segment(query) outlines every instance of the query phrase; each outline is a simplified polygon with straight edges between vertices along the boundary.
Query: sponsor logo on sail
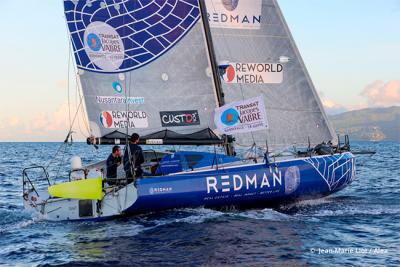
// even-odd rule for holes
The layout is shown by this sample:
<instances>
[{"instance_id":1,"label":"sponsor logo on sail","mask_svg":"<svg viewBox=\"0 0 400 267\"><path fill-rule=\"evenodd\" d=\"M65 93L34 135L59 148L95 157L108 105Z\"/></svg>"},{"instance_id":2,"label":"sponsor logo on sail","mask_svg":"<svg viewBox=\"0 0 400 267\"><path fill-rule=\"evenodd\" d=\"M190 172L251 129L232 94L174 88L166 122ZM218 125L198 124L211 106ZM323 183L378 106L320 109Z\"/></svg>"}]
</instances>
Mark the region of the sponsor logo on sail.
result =
<instances>
[{"instance_id":1,"label":"sponsor logo on sail","mask_svg":"<svg viewBox=\"0 0 400 267\"><path fill-rule=\"evenodd\" d=\"M117 81L116 81L112 83L112 88L113 86L114 91L120 94L123 93L123 88L121 84Z\"/></svg>"},{"instance_id":2,"label":"sponsor logo on sail","mask_svg":"<svg viewBox=\"0 0 400 267\"><path fill-rule=\"evenodd\" d=\"M237 0L221 0L217 1L213 0L205 0L206 4L208 13L209 22L211 27L216 28L248 29L258 29L261 27L262 11L262 0L241 1Z\"/></svg>"},{"instance_id":3,"label":"sponsor logo on sail","mask_svg":"<svg viewBox=\"0 0 400 267\"><path fill-rule=\"evenodd\" d=\"M100 113L100 123L104 126L102 127L108 128L112 128L113 123L113 119L110 113L106 111L104 111Z\"/></svg>"},{"instance_id":4,"label":"sponsor logo on sail","mask_svg":"<svg viewBox=\"0 0 400 267\"><path fill-rule=\"evenodd\" d=\"M222 78L225 82L229 83L233 82L236 77L236 73L235 68L232 64L225 64L227 65L223 65L219 66L219 68Z\"/></svg>"},{"instance_id":5,"label":"sponsor logo on sail","mask_svg":"<svg viewBox=\"0 0 400 267\"><path fill-rule=\"evenodd\" d=\"M102 45L101 46L101 41L98 35L93 33L92 33L88 35L87 40L88 45L92 51L96 51L96 52L100 50Z\"/></svg>"},{"instance_id":6,"label":"sponsor logo on sail","mask_svg":"<svg viewBox=\"0 0 400 267\"><path fill-rule=\"evenodd\" d=\"M189 126L200 125L200 119L199 114L197 110L186 110L184 111L164 111L160 112L160 115L162 127L181 126Z\"/></svg>"},{"instance_id":7,"label":"sponsor logo on sail","mask_svg":"<svg viewBox=\"0 0 400 267\"><path fill-rule=\"evenodd\" d=\"M222 113L221 118L222 123L228 126L232 126L236 124L240 119L240 116L238 112L235 108L229 108Z\"/></svg>"},{"instance_id":8,"label":"sponsor logo on sail","mask_svg":"<svg viewBox=\"0 0 400 267\"><path fill-rule=\"evenodd\" d=\"M264 104L262 96L250 99L231 103L224 106L216 109L215 118L215 123L219 131L223 133L228 134L242 132L251 132L265 129L268 127Z\"/></svg>"},{"instance_id":9,"label":"sponsor logo on sail","mask_svg":"<svg viewBox=\"0 0 400 267\"><path fill-rule=\"evenodd\" d=\"M219 67L220 73L222 80L228 83L253 84L277 84L282 83L283 79L283 65L279 63L229 63L231 64L220 65Z\"/></svg>"},{"instance_id":10,"label":"sponsor logo on sail","mask_svg":"<svg viewBox=\"0 0 400 267\"><path fill-rule=\"evenodd\" d=\"M101 125L105 128L148 128L148 117L145 111L102 111L99 115Z\"/></svg>"},{"instance_id":11,"label":"sponsor logo on sail","mask_svg":"<svg viewBox=\"0 0 400 267\"><path fill-rule=\"evenodd\" d=\"M237 8L239 1L240 0L222 0L222 3L225 8L229 11L233 11Z\"/></svg>"},{"instance_id":12,"label":"sponsor logo on sail","mask_svg":"<svg viewBox=\"0 0 400 267\"><path fill-rule=\"evenodd\" d=\"M91 62L101 69L105 71L114 71L120 67L124 59L124 55L125 49L121 38L114 28L106 23L98 21L96 21L89 24L84 33L85 51Z\"/></svg>"},{"instance_id":13,"label":"sponsor logo on sail","mask_svg":"<svg viewBox=\"0 0 400 267\"><path fill-rule=\"evenodd\" d=\"M199 2L186 0L160 1L151 0L141 1L115 1L73 0L72 2L81 4L65 6L68 27L74 44L74 50L78 66L83 69L99 72L124 72L142 67L158 58L168 51L182 40L187 33L196 25L200 17ZM144 3L140 5L132 6L123 9L121 8L131 2ZM82 2L93 2L91 8ZM118 11L113 7L121 7Z\"/></svg>"},{"instance_id":14,"label":"sponsor logo on sail","mask_svg":"<svg viewBox=\"0 0 400 267\"><path fill-rule=\"evenodd\" d=\"M282 174L280 170L272 169L263 172L250 173L240 174L227 175L215 176L209 176L205 178L206 180L207 194L224 193L244 191L253 191L257 190L261 192L264 191L265 193L272 192L279 192L284 189L283 187ZM272 189L275 191L270 191Z\"/></svg>"},{"instance_id":15,"label":"sponsor logo on sail","mask_svg":"<svg viewBox=\"0 0 400 267\"><path fill-rule=\"evenodd\" d=\"M96 102L99 104L124 104L133 105L137 104L137 105L146 103L145 102L144 97L127 97L109 96L96 96Z\"/></svg>"}]
</instances>

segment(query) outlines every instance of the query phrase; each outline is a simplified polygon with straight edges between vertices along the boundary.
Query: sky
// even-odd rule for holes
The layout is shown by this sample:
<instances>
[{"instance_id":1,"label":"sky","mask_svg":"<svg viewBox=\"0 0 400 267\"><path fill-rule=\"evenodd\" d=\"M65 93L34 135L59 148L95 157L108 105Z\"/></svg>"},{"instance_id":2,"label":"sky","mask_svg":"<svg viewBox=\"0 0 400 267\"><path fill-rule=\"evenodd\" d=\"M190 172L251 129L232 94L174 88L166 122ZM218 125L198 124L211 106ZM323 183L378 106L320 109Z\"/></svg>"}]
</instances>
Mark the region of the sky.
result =
<instances>
[{"instance_id":1,"label":"sky","mask_svg":"<svg viewBox=\"0 0 400 267\"><path fill-rule=\"evenodd\" d=\"M328 113L333 114L344 111L370 107L400 105L400 0L278 0L285 17L313 81ZM0 15L0 56L0 141L62 141L69 130L68 93L68 81L69 79L71 111L73 116L78 101L73 80L73 72L68 73L69 51L69 42L63 10L62 0L0 0ZM74 129L77 133L78 139L88 135L81 117Z\"/></svg>"}]
</instances>

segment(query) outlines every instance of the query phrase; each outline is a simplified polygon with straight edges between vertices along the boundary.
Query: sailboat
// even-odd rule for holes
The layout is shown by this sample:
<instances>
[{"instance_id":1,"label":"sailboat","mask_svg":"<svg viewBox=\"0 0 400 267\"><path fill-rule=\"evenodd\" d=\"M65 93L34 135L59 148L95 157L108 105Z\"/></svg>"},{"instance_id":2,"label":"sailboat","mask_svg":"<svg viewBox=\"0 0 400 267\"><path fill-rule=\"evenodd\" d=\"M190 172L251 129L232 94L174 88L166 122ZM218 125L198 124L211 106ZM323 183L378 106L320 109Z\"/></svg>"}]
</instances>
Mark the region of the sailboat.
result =
<instances>
[{"instance_id":1,"label":"sailboat","mask_svg":"<svg viewBox=\"0 0 400 267\"><path fill-rule=\"evenodd\" d=\"M64 0L64 10L90 129L87 143L94 146L127 144L132 133L139 133L145 160L143 164L144 174L129 184L122 166L118 167L118 185L107 185L104 161L82 167L79 157L74 157L70 176L66 182L54 184L45 167L35 166L23 170L23 196L25 207L39 213L48 220L98 220L131 214L186 207L262 206L291 201L324 197L345 188L355 179L355 161L347 137L343 145L331 127L317 93L276 0L88 0ZM29 174L32 169L42 170L42 191ZM162 150L167 145L182 146L192 149L174 151ZM212 149L202 152L202 147L223 149L223 153ZM160 146L160 150L152 150L153 146Z\"/></svg>"}]
</instances>

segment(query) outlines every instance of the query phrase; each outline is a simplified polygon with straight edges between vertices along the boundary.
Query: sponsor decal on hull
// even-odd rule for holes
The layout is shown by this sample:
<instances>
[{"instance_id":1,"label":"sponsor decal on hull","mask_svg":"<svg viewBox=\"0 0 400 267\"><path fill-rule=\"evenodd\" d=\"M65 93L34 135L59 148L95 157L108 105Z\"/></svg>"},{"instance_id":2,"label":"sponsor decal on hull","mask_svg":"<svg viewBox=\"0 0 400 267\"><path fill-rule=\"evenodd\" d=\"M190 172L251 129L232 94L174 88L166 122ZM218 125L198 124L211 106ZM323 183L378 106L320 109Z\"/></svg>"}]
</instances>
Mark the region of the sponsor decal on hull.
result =
<instances>
[{"instance_id":1,"label":"sponsor decal on hull","mask_svg":"<svg viewBox=\"0 0 400 267\"><path fill-rule=\"evenodd\" d=\"M148 128L148 117L145 111L102 111L99 115L99 120L101 125L105 128L118 128L116 129L125 128Z\"/></svg>"},{"instance_id":2,"label":"sponsor decal on hull","mask_svg":"<svg viewBox=\"0 0 400 267\"><path fill-rule=\"evenodd\" d=\"M161 111L160 114L161 123L162 127L170 127L185 126L189 126L200 125L200 119L199 114L197 110L187 110L183 111Z\"/></svg>"},{"instance_id":3,"label":"sponsor decal on hull","mask_svg":"<svg viewBox=\"0 0 400 267\"><path fill-rule=\"evenodd\" d=\"M283 65L278 63L230 63L219 66L220 75L223 81L227 83L252 84L278 84L282 83L283 79Z\"/></svg>"},{"instance_id":4,"label":"sponsor decal on hull","mask_svg":"<svg viewBox=\"0 0 400 267\"><path fill-rule=\"evenodd\" d=\"M149 190L149 194L153 195L154 194L160 194L172 192L172 187L150 187Z\"/></svg>"},{"instance_id":5,"label":"sponsor decal on hull","mask_svg":"<svg viewBox=\"0 0 400 267\"><path fill-rule=\"evenodd\" d=\"M205 0L206 5L210 27L214 28L220 28L243 29L260 29L262 20L262 0Z\"/></svg>"},{"instance_id":6,"label":"sponsor decal on hull","mask_svg":"<svg viewBox=\"0 0 400 267\"><path fill-rule=\"evenodd\" d=\"M207 196L204 200L209 200L216 199L215 196L217 194L219 198L230 196L237 197L249 196L259 194L261 195L266 194L271 194L283 192L285 190L283 181L282 172L276 169L274 170L270 169L263 172L253 172L237 174L214 176L209 176L205 177L206 183Z\"/></svg>"},{"instance_id":7,"label":"sponsor decal on hull","mask_svg":"<svg viewBox=\"0 0 400 267\"><path fill-rule=\"evenodd\" d=\"M245 132L251 132L268 128L267 120L263 98L261 97L262 96L242 101L239 101L228 104L216 109L215 116L214 120L217 127L220 132L227 134Z\"/></svg>"}]
</instances>

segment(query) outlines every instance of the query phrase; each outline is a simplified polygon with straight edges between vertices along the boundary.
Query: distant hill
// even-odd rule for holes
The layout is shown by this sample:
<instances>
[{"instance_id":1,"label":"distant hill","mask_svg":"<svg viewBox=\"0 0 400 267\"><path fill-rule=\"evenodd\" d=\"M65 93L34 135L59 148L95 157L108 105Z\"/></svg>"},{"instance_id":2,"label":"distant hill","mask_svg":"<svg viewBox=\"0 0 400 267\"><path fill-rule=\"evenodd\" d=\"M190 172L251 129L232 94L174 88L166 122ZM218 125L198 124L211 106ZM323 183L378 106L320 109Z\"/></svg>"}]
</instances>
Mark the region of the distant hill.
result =
<instances>
[{"instance_id":1,"label":"distant hill","mask_svg":"<svg viewBox=\"0 0 400 267\"><path fill-rule=\"evenodd\" d=\"M351 140L389 141L400 141L400 107L394 106L396 107L382 108L370 108L352 111L330 116L329 117L337 133L341 135L348 134Z\"/></svg>"}]
</instances>

